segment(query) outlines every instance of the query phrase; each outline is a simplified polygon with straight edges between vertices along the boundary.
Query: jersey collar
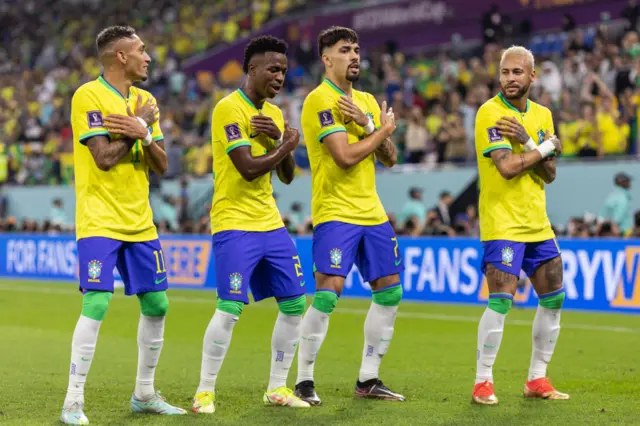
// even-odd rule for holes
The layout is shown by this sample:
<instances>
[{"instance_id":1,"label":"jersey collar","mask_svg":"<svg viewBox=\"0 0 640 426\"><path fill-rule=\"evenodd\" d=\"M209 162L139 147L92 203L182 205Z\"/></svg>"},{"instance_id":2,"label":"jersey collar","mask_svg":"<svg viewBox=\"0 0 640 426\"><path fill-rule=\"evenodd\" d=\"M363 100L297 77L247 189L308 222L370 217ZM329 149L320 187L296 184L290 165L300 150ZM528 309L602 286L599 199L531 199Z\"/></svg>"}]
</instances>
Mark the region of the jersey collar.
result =
<instances>
[{"instance_id":1,"label":"jersey collar","mask_svg":"<svg viewBox=\"0 0 640 426\"><path fill-rule=\"evenodd\" d=\"M252 107L257 110L260 111L260 109L258 109L250 99L244 92L241 88L238 88L237 91L241 98Z\"/></svg>"},{"instance_id":2,"label":"jersey collar","mask_svg":"<svg viewBox=\"0 0 640 426\"><path fill-rule=\"evenodd\" d=\"M329 85L332 89L338 93L343 96L347 96L347 94L341 89L327 78L324 78L323 82Z\"/></svg>"},{"instance_id":3,"label":"jersey collar","mask_svg":"<svg viewBox=\"0 0 640 426\"><path fill-rule=\"evenodd\" d=\"M502 92L498 93L498 96L505 105L510 109L511 109L520 114L522 114L522 112L508 101L504 96ZM527 99L526 108L524 113L528 112L530 108L530 101L531 100Z\"/></svg>"},{"instance_id":4,"label":"jersey collar","mask_svg":"<svg viewBox=\"0 0 640 426\"><path fill-rule=\"evenodd\" d=\"M130 90L126 99L115 87L114 87L100 75L98 78L98 81L109 90L115 94L123 99L127 100L129 98L130 92Z\"/></svg>"}]
</instances>

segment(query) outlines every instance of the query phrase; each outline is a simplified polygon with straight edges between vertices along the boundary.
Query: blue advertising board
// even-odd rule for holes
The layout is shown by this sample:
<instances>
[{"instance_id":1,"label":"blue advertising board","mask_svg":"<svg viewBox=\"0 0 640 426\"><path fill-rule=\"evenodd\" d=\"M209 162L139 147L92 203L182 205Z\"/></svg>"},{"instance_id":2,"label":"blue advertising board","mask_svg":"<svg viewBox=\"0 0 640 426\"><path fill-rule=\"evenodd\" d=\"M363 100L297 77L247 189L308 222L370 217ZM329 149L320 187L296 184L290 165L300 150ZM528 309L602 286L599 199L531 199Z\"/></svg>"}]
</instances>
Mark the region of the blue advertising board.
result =
<instances>
[{"instance_id":1,"label":"blue advertising board","mask_svg":"<svg viewBox=\"0 0 640 426\"><path fill-rule=\"evenodd\" d=\"M560 239L564 272L564 284L567 296L565 307L571 309L640 313L640 240L578 239ZM489 296L486 280L480 270L482 247L478 240L462 238L401 238L398 243L406 266L401 278L406 300L446 303L485 304ZM77 281L78 261L76 244L73 236L47 236L23 234L6 234L0 236L0 278L19 278L46 281ZM229 285L228 281L216 284L210 236L161 236L169 282L173 288L192 288L215 289L217 285ZM307 237L295 238L309 293L313 293L315 285L312 272L311 239ZM343 296L370 297L370 289L355 267L347 276ZM515 304L533 307L537 305L537 298L528 280L515 297Z\"/></svg>"}]
</instances>

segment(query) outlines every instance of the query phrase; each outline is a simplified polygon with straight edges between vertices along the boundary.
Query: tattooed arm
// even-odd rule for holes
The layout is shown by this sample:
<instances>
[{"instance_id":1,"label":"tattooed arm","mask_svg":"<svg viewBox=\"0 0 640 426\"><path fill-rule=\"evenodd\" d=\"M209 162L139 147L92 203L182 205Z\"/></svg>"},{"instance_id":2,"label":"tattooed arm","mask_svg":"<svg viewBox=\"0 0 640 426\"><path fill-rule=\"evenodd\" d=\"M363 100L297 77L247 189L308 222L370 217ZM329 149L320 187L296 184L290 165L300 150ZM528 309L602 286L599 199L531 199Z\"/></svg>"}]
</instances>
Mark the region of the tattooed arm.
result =
<instances>
[{"instance_id":1,"label":"tattooed arm","mask_svg":"<svg viewBox=\"0 0 640 426\"><path fill-rule=\"evenodd\" d=\"M390 138L386 138L384 142L376 149L375 154L376 158L384 165L389 168L393 167L397 162L397 150Z\"/></svg>"},{"instance_id":2,"label":"tattooed arm","mask_svg":"<svg viewBox=\"0 0 640 426\"><path fill-rule=\"evenodd\" d=\"M103 171L108 171L118 163L123 158L129 153L135 141L131 139L125 138L111 141L105 136L99 135L101 136L94 136L87 140L86 144L90 151L98 168Z\"/></svg>"},{"instance_id":3,"label":"tattooed arm","mask_svg":"<svg viewBox=\"0 0 640 426\"><path fill-rule=\"evenodd\" d=\"M537 150L514 155L510 149L498 149L491 152L491 157L502 177L509 180L515 177L519 174L537 164L542 158L541 153Z\"/></svg>"},{"instance_id":4,"label":"tattooed arm","mask_svg":"<svg viewBox=\"0 0 640 426\"><path fill-rule=\"evenodd\" d=\"M550 184L555 180L556 176L556 163L554 157L549 157L535 165L534 171L538 175L543 179L546 184Z\"/></svg>"}]
</instances>

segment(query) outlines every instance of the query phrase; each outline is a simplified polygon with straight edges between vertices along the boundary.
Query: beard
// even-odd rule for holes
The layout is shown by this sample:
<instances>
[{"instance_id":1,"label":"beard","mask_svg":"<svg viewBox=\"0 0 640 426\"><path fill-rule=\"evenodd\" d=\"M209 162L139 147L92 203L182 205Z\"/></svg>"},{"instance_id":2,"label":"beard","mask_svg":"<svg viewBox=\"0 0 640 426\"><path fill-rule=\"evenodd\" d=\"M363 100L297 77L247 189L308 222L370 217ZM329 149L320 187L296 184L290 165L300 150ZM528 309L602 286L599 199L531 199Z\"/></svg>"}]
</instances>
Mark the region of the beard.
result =
<instances>
[{"instance_id":1,"label":"beard","mask_svg":"<svg viewBox=\"0 0 640 426\"><path fill-rule=\"evenodd\" d=\"M502 92L506 99L511 100L521 99L522 98L526 96L529 90L531 83L521 87L514 95L507 95L507 92L505 87L501 86Z\"/></svg>"},{"instance_id":2,"label":"beard","mask_svg":"<svg viewBox=\"0 0 640 426\"><path fill-rule=\"evenodd\" d=\"M360 75L359 74L359 70L357 74L351 74L348 68L346 75L346 80L352 82L357 82L359 79Z\"/></svg>"}]
</instances>

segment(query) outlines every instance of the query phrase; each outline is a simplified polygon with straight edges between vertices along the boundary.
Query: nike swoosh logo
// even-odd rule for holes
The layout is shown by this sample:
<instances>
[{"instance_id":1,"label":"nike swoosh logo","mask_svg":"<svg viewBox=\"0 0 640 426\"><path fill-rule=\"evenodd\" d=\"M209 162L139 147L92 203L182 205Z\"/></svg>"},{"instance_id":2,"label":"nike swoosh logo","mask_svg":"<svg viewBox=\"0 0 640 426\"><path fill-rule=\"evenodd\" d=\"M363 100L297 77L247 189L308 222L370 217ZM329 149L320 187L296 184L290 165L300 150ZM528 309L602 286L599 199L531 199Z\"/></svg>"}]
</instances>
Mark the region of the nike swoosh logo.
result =
<instances>
[{"instance_id":1,"label":"nike swoosh logo","mask_svg":"<svg viewBox=\"0 0 640 426\"><path fill-rule=\"evenodd\" d=\"M220 345L224 345L225 343L224 341L220 341L214 340L213 343L216 344Z\"/></svg>"},{"instance_id":2,"label":"nike swoosh logo","mask_svg":"<svg viewBox=\"0 0 640 426\"><path fill-rule=\"evenodd\" d=\"M354 120L348 120L350 121L345 121L344 124L347 125L353 121Z\"/></svg>"},{"instance_id":3,"label":"nike swoosh logo","mask_svg":"<svg viewBox=\"0 0 640 426\"><path fill-rule=\"evenodd\" d=\"M399 266L402 260L400 259L396 261L395 262L395 266Z\"/></svg>"},{"instance_id":4,"label":"nike swoosh logo","mask_svg":"<svg viewBox=\"0 0 640 426\"><path fill-rule=\"evenodd\" d=\"M260 135L258 134L254 134L256 135L250 135L250 139L251 137L252 139Z\"/></svg>"},{"instance_id":5,"label":"nike swoosh logo","mask_svg":"<svg viewBox=\"0 0 640 426\"><path fill-rule=\"evenodd\" d=\"M305 285L305 281L302 281L300 284L301 288L302 287Z\"/></svg>"},{"instance_id":6,"label":"nike swoosh logo","mask_svg":"<svg viewBox=\"0 0 640 426\"><path fill-rule=\"evenodd\" d=\"M498 347L495 345L490 345L484 344L485 349L486 348L490 348L490 349Z\"/></svg>"},{"instance_id":7,"label":"nike swoosh logo","mask_svg":"<svg viewBox=\"0 0 640 426\"><path fill-rule=\"evenodd\" d=\"M158 280L157 278L155 281L155 283L156 285L161 283L167 279L166 275L165 277L162 277L164 278Z\"/></svg>"},{"instance_id":8,"label":"nike swoosh logo","mask_svg":"<svg viewBox=\"0 0 640 426\"><path fill-rule=\"evenodd\" d=\"M81 360L87 362L91 360L90 358L81 357Z\"/></svg>"}]
</instances>

